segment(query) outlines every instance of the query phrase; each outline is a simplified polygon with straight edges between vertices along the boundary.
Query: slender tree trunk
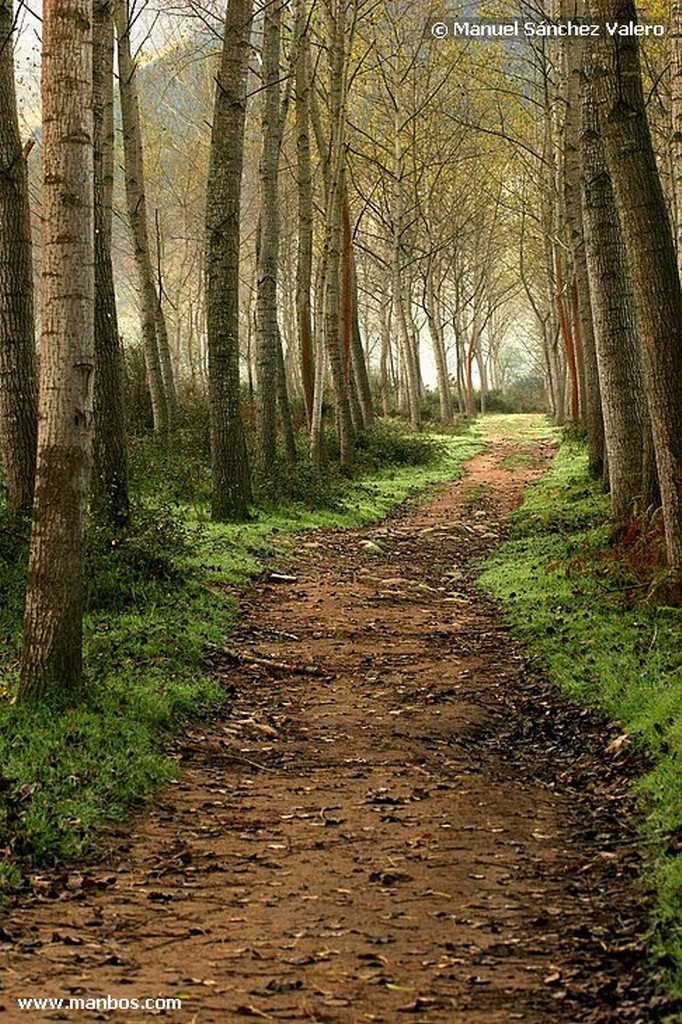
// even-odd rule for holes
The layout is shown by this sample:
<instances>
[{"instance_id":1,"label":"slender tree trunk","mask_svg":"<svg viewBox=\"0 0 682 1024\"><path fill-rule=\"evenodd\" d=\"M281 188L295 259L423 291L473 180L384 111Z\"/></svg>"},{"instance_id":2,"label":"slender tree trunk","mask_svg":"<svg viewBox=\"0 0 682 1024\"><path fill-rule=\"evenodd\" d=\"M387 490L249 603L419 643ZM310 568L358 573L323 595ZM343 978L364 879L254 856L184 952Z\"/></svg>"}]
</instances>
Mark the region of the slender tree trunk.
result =
<instances>
[{"instance_id":1,"label":"slender tree trunk","mask_svg":"<svg viewBox=\"0 0 682 1024\"><path fill-rule=\"evenodd\" d=\"M130 38L129 7L128 0L114 0L114 15L118 47L119 85L123 131L126 194L129 220L139 284L142 339L152 406L155 432L164 440L174 428L173 415L174 402L166 388L169 383L168 374L164 374L162 359L157 329L157 322L159 302L151 259L144 173L143 151L135 66L132 58Z\"/></svg>"},{"instance_id":2,"label":"slender tree trunk","mask_svg":"<svg viewBox=\"0 0 682 1024\"><path fill-rule=\"evenodd\" d=\"M406 296L403 280L404 208L403 181L405 174L405 162L401 134L400 110L396 107L394 114L394 172L392 206L392 284L395 320L397 324L401 359L411 428L415 431L421 430L420 384L418 368L408 326L408 313L405 306L412 300L408 287Z\"/></svg>"},{"instance_id":3,"label":"slender tree trunk","mask_svg":"<svg viewBox=\"0 0 682 1024\"><path fill-rule=\"evenodd\" d=\"M639 329L644 384L657 462L669 565L682 570L682 294L672 231L646 116L637 38L633 36L605 37L598 86L601 100L600 119L632 278ZM597 0L596 8L602 21L636 22L637 16L633 0Z\"/></svg>"},{"instance_id":4,"label":"slender tree trunk","mask_svg":"<svg viewBox=\"0 0 682 1024\"><path fill-rule=\"evenodd\" d=\"M578 371L574 341L567 305L567 298L563 273L561 255L555 247L554 261L555 298L557 313L566 359L566 363L570 384L570 413L572 421L576 424L580 418L580 396Z\"/></svg>"},{"instance_id":5,"label":"slender tree trunk","mask_svg":"<svg viewBox=\"0 0 682 1024\"><path fill-rule=\"evenodd\" d=\"M260 164L260 190L261 201L257 255L257 413L259 467L266 477L272 473L276 461L278 356L279 340L277 294L279 246L279 201L278 188L281 135L280 116L280 60L281 6L279 0L267 5L264 10L263 45L263 90L262 145Z\"/></svg>"},{"instance_id":6,"label":"slender tree trunk","mask_svg":"<svg viewBox=\"0 0 682 1024\"><path fill-rule=\"evenodd\" d=\"M471 336L466 350L465 359L465 378L464 382L465 388L466 410L467 416L472 417L476 416L475 397L473 379L473 365L475 356L476 336L476 325L471 328Z\"/></svg>"},{"instance_id":7,"label":"slender tree trunk","mask_svg":"<svg viewBox=\"0 0 682 1024\"><path fill-rule=\"evenodd\" d=\"M317 344L315 358L314 398L310 429L310 461L315 470L319 472L326 458L324 431L324 386L326 370L326 351L322 333L319 329L316 333Z\"/></svg>"},{"instance_id":8,"label":"slender tree trunk","mask_svg":"<svg viewBox=\"0 0 682 1024\"><path fill-rule=\"evenodd\" d=\"M324 392L326 373L326 350L324 334L324 289L326 277L326 253L323 249L317 269L315 285L315 328L314 333L315 349L314 362L315 370L313 394L313 410L310 427L309 454L311 463L316 470L320 470L325 454L323 430L323 418Z\"/></svg>"},{"instance_id":9,"label":"slender tree trunk","mask_svg":"<svg viewBox=\"0 0 682 1024\"><path fill-rule=\"evenodd\" d=\"M409 413L410 425L413 431L418 432L421 428L420 382L411 339L405 305L411 299L403 294L401 263L397 245L394 245L393 277L394 320L397 324L404 385Z\"/></svg>"},{"instance_id":10,"label":"slender tree trunk","mask_svg":"<svg viewBox=\"0 0 682 1024\"><path fill-rule=\"evenodd\" d=\"M341 468L347 468L352 464L354 435L349 398L348 378L345 372L342 342L341 289L343 218L343 198L345 193L346 153L345 129L347 112L348 49L354 32L346 32L346 0L330 0L327 10L327 22L330 57L329 96L331 138L325 232L325 244L324 333L336 404Z\"/></svg>"},{"instance_id":11,"label":"slender tree trunk","mask_svg":"<svg viewBox=\"0 0 682 1024\"><path fill-rule=\"evenodd\" d=\"M295 83L296 89L297 186L298 212L298 239L296 285L296 302L302 383L307 422L311 425L313 406L314 370L311 301L313 241L313 184L309 134L310 124L310 84L308 29L308 13L306 0L297 0L295 29L296 47Z\"/></svg>"},{"instance_id":12,"label":"slender tree trunk","mask_svg":"<svg viewBox=\"0 0 682 1024\"><path fill-rule=\"evenodd\" d=\"M644 398L642 389L636 323L623 241L610 178L599 130L589 57L583 84L582 135L583 194L587 264L594 322L596 350L603 408L609 480L613 514L617 519L629 514L642 489L642 469Z\"/></svg>"},{"instance_id":13,"label":"slender tree trunk","mask_svg":"<svg viewBox=\"0 0 682 1024\"><path fill-rule=\"evenodd\" d=\"M672 136L670 141L672 178L674 202L676 215L675 220L678 266L682 276L682 4L681 0L673 0L671 7L671 78L670 83L671 97Z\"/></svg>"},{"instance_id":14,"label":"slender tree trunk","mask_svg":"<svg viewBox=\"0 0 682 1024\"><path fill-rule=\"evenodd\" d=\"M475 356L479 371L480 389L480 409L481 415L485 415L487 410L488 380L487 366L483 351L482 335L479 333L475 351Z\"/></svg>"},{"instance_id":15,"label":"slender tree trunk","mask_svg":"<svg viewBox=\"0 0 682 1024\"><path fill-rule=\"evenodd\" d=\"M94 142L95 301L95 348L93 506L106 520L119 525L127 522L129 511L127 459L123 390L123 359L118 326L111 255L111 207L110 170L113 163L113 124L109 114L113 104L113 28L111 0L95 0L93 28Z\"/></svg>"},{"instance_id":16,"label":"slender tree trunk","mask_svg":"<svg viewBox=\"0 0 682 1024\"><path fill-rule=\"evenodd\" d=\"M277 343L275 351L277 362L277 400L280 413L286 460L292 466L297 460L297 452L289 396L289 390L285 363L279 327L277 333Z\"/></svg>"},{"instance_id":17,"label":"slender tree trunk","mask_svg":"<svg viewBox=\"0 0 682 1024\"><path fill-rule=\"evenodd\" d=\"M341 264L342 230L340 187L335 183L331 190L327 223L326 272L324 298L324 333L337 409L337 423L339 434L340 463L345 469L353 462L353 449L354 431L352 422L348 382L344 367L344 359L342 347L341 286Z\"/></svg>"},{"instance_id":18,"label":"slender tree trunk","mask_svg":"<svg viewBox=\"0 0 682 1024\"><path fill-rule=\"evenodd\" d=\"M34 515L29 558L19 695L20 700L37 699L52 691L76 692L81 686L84 528L90 484L93 413L94 343L94 250L92 66L92 0L65 0L44 5L42 29L42 215L42 304L39 431Z\"/></svg>"},{"instance_id":19,"label":"slender tree trunk","mask_svg":"<svg viewBox=\"0 0 682 1024\"><path fill-rule=\"evenodd\" d=\"M359 414L355 428L357 430L370 427L373 421L372 399L359 325L357 275L353 247L347 191L344 191L343 228L343 285L344 351L347 362L346 375L350 387L351 399L355 401Z\"/></svg>"},{"instance_id":20,"label":"slender tree trunk","mask_svg":"<svg viewBox=\"0 0 682 1024\"><path fill-rule=\"evenodd\" d=\"M581 41L572 39L564 47L567 69L567 108L565 126L564 169L564 196L573 264L573 288L574 334L578 350L582 355L583 372L582 379L583 413L587 435L589 472L596 477L602 477L604 469L604 429L597 360L585 249L581 194L580 128L581 118L580 96L581 88L581 58L584 47Z\"/></svg>"},{"instance_id":21,"label":"slender tree trunk","mask_svg":"<svg viewBox=\"0 0 682 1024\"><path fill-rule=\"evenodd\" d=\"M8 507L17 512L29 512L33 501L35 473L37 422L37 394L31 249L31 234L26 160L30 147L23 152L19 133L14 76L12 35L14 22L12 0L0 0L0 297L0 448L2 452Z\"/></svg>"},{"instance_id":22,"label":"slender tree trunk","mask_svg":"<svg viewBox=\"0 0 682 1024\"><path fill-rule=\"evenodd\" d=\"M357 281L354 269L353 274L353 312L351 345L352 343L352 368L355 381L361 410L363 428L368 429L373 425L374 419L373 400L360 328L357 298Z\"/></svg>"},{"instance_id":23,"label":"slender tree trunk","mask_svg":"<svg viewBox=\"0 0 682 1024\"><path fill-rule=\"evenodd\" d=\"M389 292L383 292L380 307L380 338L381 342L379 386L383 417L388 416L390 411L389 394L390 390L389 373L389 365L391 353L391 297Z\"/></svg>"},{"instance_id":24,"label":"slender tree trunk","mask_svg":"<svg viewBox=\"0 0 682 1024\"><path fill-rule=\"evenodd\" d=\"M228 0L221 61L216 82L206 209L206 303L212 472L212 517L218 521L246 518L251 497L251 483L248 455L240 402L239 357L239 276L241 187L243 163L246 92L253 0Z\"/></svg>"},{"instance_id":25,"label":"slender tree trunk","mask_svg":"<svg viewBox=\"0 0 682 1024\"><path fill-rule=\"evenodd\" d=\"M442 423L447 424L452 423L453 415L447 359L443 334L442 323L439 317L439 305L434 284L432 267L429 266L426 277L424 305L432 346L437 377L440 417Z\"/></svg>"},{"instance_id":26,"label":"slender tree trunk","mask_svg":"<svg viewBox=\"0 0 682 1024\"><path fill-rule=\"evenodd\" d=\"M157 291L157 303L155 313L155 325L164 391L168 410L169 430L173 431L178 424L179 409L173 364L170 347L167 323L163 307L163 292L160 272Z\"/></svg>"}]
</instances>

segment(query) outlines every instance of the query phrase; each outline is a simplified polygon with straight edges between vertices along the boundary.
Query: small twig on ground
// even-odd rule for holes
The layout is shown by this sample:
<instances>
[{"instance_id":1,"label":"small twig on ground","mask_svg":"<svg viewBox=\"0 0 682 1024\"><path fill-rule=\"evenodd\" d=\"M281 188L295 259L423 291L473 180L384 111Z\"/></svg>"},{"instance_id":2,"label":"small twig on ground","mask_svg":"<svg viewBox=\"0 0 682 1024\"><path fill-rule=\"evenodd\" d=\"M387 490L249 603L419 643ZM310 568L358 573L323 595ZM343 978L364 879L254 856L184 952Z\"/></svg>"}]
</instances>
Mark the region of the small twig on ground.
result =
<instances>
[{"instance_id":1,"label":"small twig on ground","mask_svg":"<svg viewBox=\"0 0 682 1024\"><path fill-rule=\"evenodd\" d=\"M226 649L222 653L227 657L239 663L250 664L286 673L307 675L324 678L329 674L313 665L291 664L264 657L252 655L230 649Z\"/></svg>"}]
</instances>

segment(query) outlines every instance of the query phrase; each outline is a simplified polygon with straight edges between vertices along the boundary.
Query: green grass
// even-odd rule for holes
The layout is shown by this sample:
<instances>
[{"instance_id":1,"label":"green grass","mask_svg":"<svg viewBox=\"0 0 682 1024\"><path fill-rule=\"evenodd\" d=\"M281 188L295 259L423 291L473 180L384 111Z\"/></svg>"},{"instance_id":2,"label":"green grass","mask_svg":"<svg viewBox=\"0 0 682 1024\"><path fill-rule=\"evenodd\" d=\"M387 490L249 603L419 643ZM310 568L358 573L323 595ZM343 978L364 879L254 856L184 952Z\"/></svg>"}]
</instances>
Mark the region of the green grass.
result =
<instances>
[{"instance_id":1,"label":"green grass","mask_svg":"<svg viewBox=\"0 0 682 1024\"><path fill-rule=\"evenodd\" d=\"M644 602L634 605L631 593L618 589L612 578L600 571L609 548L608 502L597 484L588 478L584 448L578 443L563 444L549 473L529 489L523 506L511 517L512 537L490 560L480 584L502 601L508 620L531 652L542 659L551 679L573 697L604 709L649 753L653 769L636 784L642 813L641 838L647 864L646 881L654 891L656 903L651 932L651 949L669 969L671 989L682 997L682 662L682 609Z\"/></svg>"},{"instance_id":2,"label":"green grass","mask_svg":"<svg viewBox=\"0 0 682 1024\"><path fill-rule=\"evenodd\" d=\"M376 521L402 500L458 475L461 465L483 447L475 430L465 435L414 439L384 425L366 443L364 476L331 478L293 500L263 500L248 524L213 524L201 494L189 501L189 481L206 477L181 451L182 472L175 473L172 458L155 450L154 482L140 452L133 524L127 532L114 533L93 523L88 538L87 612L84 631L88 686L82 698L33 708L12 704L18 666L25 540L0 528L0 660L0 845L9 849L0 873L0 895L17 890L26 871L82 854L90 847L103 823L119 817L146 800L174 771L174 762L163 753L169 736L189 721L214 716L230 698L229 691L211 676L204 662L208 649L227 642L237 608L231 589L268 564L285 564L296 548L301 531L324 527L356 527ZM183 498L168 489L180 482ZM377 468L384 456L392 463Z\"/></svg>"},{"instance_id":3,"label":"green grass","mask_svg":"<svg viewBox=\"0 0 682 1024\"><path fill-rule=\"evenodd\" d=\"M522 414L497 414L487 415L479 426L483 436L495 440L513 440L520 443L545 440L556 441L560 436L560 431L555 427L547 416L534 413L524 413Z\"/></svg>"}]
</instances>

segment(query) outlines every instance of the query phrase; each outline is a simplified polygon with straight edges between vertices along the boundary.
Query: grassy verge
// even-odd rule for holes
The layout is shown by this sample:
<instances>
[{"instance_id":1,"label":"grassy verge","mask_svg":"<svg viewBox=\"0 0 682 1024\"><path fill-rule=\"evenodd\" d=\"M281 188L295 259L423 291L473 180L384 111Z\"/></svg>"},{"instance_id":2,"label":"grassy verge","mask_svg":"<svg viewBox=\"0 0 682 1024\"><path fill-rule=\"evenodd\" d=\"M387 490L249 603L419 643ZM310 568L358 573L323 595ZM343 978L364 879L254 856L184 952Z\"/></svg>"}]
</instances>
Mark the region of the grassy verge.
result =
<instances>
[{"instance_id":1,"label":"grassy verge","mask_svg":"<svg viewBox=\"0 0 682 1024\"><path fill-rule=\"evenodd\" d=\"M512 538L492 557L480 582L486 590L501 599L510 623L534 654L541 658L551 678L567 693L584 702L604 708L649 755L654 768L636 784L642 810L641 841L646 853L647 879L656 898L650 948L669 971L672 990L682 997L682 679L681 608L646 599L647 591L630 574L614 572L613 549L609 542L608 505L598 486L587 477L585 452L579 444L563 444L549 473L529 489L524 505L512 518Z\"/></svg>"},{"instance_id":2,"label":"grassy verge","mask_svg":"<svg viewBox=\"0 0 682 1024\"><path fill-rule=\"evenodd\" d=\"M85 651L90 685L81 699L33 708L13 706L11 698L16 680L23 584L23 561L15 536L0 544L0 589L6 599L0 606L0 667L3 673L0 700L0 844L7 856L0 863L0 895L21 888L28 871L82 854L92 843L98 828L148 798L175 768L163 751L168 734L188 721L214 716L230 696L210 675L204 662L208 647L226 642L236 610L230 588L273 562L284 564L295 550L301 531L322 527L354 527L378 520L393 506L432 484L452 479L483 444L476 434L401 441L383 427L383 435L367 440L366 475L350 480L328 480L305 496L277 504L263 500L248 524L212 524L203 501L170 496L165 481L185 483L194 470L187 461L175 468L164 455L163 472L154 485L141 473L132 529L118 535L93 525L89 532L88 612L85 627ZM150 497L155 487L164 497ZM383 455L389 463L377 469Z\"/></svg>"}]
</instances>

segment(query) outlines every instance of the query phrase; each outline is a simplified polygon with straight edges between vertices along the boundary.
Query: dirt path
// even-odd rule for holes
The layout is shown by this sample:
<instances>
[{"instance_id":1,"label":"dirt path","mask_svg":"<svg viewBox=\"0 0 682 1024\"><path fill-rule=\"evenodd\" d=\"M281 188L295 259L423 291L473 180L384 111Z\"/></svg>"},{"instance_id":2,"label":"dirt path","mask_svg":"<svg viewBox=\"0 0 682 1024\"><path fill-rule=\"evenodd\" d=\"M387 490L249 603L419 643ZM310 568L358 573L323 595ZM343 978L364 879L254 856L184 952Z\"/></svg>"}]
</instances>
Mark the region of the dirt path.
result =
<instances>
[{"instance_id":1,"label":"dirt path","mask_svg":"<svg viewBox=\"0 0 682 1024\"><path fill-rule=\"evenodd\" d=\"M251 659L270 659L284 668L214 656L214 666L236 694L230 718L193 733L179 750L182 778L163 792L154 810L111 832L106 857L60 879L44 879L3 923L2 1021L25 1020L16 997L173 997L183 1002L166 1016L176 1023L215 1024L249 1019L357 1024L364 1021L487 1024L660 1020L660 1008L642 968L642 917L632 879L636 865L625 794L626 754L603 754L615 734L594 716L558 701L473 585L476 562L498 541L499 518L519 501L522 485L540 471L547 453L535 446L497 444L470 463L466 476L422 508L403 508L382 526L364 531L304 535L294 563L277 567L290 579L263 578L244 595L234 648ZM30 1014L31 1019L143 1021L140 1011L61 1010ZM511 453L535 455L510 473L502 461Z\"/></svg>"}]
</instances>

